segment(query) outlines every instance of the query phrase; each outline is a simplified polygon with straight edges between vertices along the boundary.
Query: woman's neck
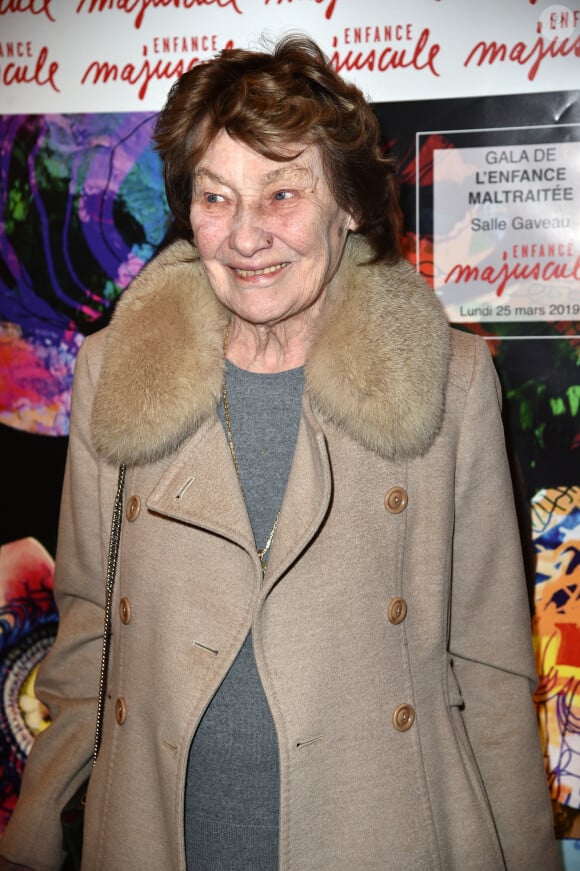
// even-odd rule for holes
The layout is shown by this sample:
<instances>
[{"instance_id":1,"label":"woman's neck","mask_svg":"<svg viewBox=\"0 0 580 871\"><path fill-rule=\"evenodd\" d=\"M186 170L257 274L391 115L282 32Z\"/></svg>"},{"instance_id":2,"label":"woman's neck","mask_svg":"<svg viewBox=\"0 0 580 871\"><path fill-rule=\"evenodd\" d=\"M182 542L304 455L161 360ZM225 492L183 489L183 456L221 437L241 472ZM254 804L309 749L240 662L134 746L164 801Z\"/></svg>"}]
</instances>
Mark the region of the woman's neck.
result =
<instances>
[{"instance_id":1,"label":"woman's neck","mask_svg":"<svg viewBox=\"0 0 580 871\"><path fill-rule=\"evenodd\" d=\"M298 322L285 321L272 325L251 324L233 316L229 326L225 344L225 356L239 368L260 373L276 373L304 366L307 354L315 335L314 322L311 318L303 319Z\"/></svg>"}]
</instances>

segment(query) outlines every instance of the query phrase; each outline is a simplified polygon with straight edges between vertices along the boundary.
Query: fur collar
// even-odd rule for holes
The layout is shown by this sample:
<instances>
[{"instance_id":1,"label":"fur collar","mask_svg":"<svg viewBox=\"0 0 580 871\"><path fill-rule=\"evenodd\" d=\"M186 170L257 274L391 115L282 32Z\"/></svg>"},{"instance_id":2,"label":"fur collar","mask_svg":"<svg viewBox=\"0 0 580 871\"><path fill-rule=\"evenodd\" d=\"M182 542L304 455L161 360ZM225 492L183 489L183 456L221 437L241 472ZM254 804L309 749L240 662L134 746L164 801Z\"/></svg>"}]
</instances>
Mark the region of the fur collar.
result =
<instances>
[{"instance_id":1,"label":"fur collar","mask_svg":"<svg viewBox=\"0 0 580 871\"><path fill-rule=\"evenodd\" d=\"M369 250L359 238L351 237L321 320L320 329L306 365L306 389L312 405L323 419L333 422L365 446L387 458L410 458L425 453L441 426L449 356L449 328L434 293L405 260L393 265L359 265L369 258ZM228 314L212 293L202 266L189 242L176 242L160 254L141 272L120 300L108 331L106 350L96 390L91 423L93 441L98 452L113 463L143 464L170 454L212 413L220 399L224 367L222 344Z\"/></svg>"}]
</instances>

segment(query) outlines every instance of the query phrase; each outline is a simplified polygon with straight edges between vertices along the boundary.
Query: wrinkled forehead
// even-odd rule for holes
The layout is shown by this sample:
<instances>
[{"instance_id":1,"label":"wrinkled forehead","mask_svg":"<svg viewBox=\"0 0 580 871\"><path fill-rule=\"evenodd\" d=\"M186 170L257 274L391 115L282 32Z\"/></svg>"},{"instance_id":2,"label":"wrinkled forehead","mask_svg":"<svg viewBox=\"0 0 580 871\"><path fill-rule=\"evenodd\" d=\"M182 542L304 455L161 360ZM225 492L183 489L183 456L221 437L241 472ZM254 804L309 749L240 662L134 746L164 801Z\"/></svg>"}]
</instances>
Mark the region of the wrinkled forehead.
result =
<instances>
[{"instance_id":1,"label":"wrinkled forehead","mask_svg":"<svg viewBox=\"0 0 580 871\"><path fill-rule=\"evenodd\" d=\"M226 185L243 174L251 176L253 182L265 186L277 184L312 185L320 178L324 178L324 171L319 148L315 145L300 143L292 143L277 149L275 157L267 156L254 149L251 145L229 136L225 131L221 131L210 143L198 160L193 172L194 185L196 186L209 180Z\"/></svg>"},{"instance_id":2,"label":"wrinkled forehead","mask_svg":"<svg viewBox=\"0 0 580 871\"><path fill-rule=\"evenodd\" d=\"M294 162L283 163L275 169L263 173L257 179L265 186L283 184L312 184L315 177L312 166L306 163ZM211 164L205 165L202 160L194 172L194 183L198 185L208 180L228 185L228 177L212 169Z\"/></svg>"}]
</instances>

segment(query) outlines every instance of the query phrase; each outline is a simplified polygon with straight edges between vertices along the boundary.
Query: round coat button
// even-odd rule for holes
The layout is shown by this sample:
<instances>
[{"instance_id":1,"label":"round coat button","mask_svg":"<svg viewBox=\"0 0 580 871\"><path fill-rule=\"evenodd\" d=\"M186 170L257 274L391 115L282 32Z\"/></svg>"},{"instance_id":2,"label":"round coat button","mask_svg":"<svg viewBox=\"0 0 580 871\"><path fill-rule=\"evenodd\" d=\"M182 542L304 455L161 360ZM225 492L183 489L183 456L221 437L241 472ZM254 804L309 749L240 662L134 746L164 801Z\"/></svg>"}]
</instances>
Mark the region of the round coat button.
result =
<instances>
[{"instance_id":1,"label":"round coat button","mask_svg":"<svg viewBox=\"0 0 580 871\"><path fill-rule=\"evenodd\" d=\"M119 606L119 610L121 622L126 625L130 622L131 618L131 608L130 603L128 598L124 597L120 600Z\"/></svg>"},{"instance_id":2,"label":"round coat button","mask_svg":"<svg viewBox=\"0 0 580 871\"><path fill-rule=\"evenodd\" d=\"M127 707L124 698L120 697L116 700L115 709L115 714L118 725L123 725L126 719L127 713Z\"/></svg>"},{"instance_id":3,"label":"round coat button","mask_svg":"<svg viewBox=\"0 0 580 871\"><path fill-rule=\"evenodd\" d=\"M397 625L401 623L405 620L407 613L407 605L405 599L401 597L396 597L391 600L388 606L387 611L388 620L389 620L391 624Z\"/></svg>"},{"instance_id":4,"label":"round coat button","mask_svg":"<svg viewBox=\"0 0 580 871\"><path fill-rule=\"evenodd\" d=\"M395 710L392 718L393 726L397 731L404 732L411 728L415 719L415 712L412 706L408 704L400 704Z\"/></svg>"},{"instance_id":5,"label":"round coat button","mask_svg":"<svg viewBox=\"0 0 580 871\"><path fill-rule=\"evenodd\" d=\"M141 502L139 496L133 495L128 501L126 509L126 516L128 521L132 522L136 520L140 513L141 507Z\"/></svg>"},{"instance_id":6,"label":"round coat button","mask_svg":"<svg viewBox=\"0 0 580 871\"><path fill-rule=\"evenodd\" d=\"M397 514L402 512L407 507L408 501L408 495L405 489L398 486L394 486L385 494L385 507L390 513Z\"/></svg>"}]
</instances>

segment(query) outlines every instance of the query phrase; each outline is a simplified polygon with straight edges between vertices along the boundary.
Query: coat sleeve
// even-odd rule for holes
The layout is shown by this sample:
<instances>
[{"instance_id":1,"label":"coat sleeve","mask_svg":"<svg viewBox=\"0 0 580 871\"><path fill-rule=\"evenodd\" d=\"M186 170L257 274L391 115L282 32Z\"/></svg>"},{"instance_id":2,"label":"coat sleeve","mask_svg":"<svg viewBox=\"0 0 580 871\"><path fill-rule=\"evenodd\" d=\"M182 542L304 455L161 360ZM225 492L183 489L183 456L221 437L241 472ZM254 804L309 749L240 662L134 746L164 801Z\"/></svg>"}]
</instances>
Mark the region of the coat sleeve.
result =
<instances>
[{"instance_id":1,"label":"coat sleeve","mask_svg":"<svg viewBox=\"0 0 580 871\"><path fill-rule=\"evenodd\" d=\"M105 579L108 532L116 485L116 470L106 468L102 473L89 440L88 428L93 389L88 362L89 339L81 348L76 362L73 391L70 440L61 502L55 576L55 597L59 613L59 623L56 641L40 667L36 683L36 693L49 710L52 724L34 742L26 765L17 806L0 843L0 855L38 871L56 871L62 864L60 810L89 774L94 734L104 618ZM103 516L109 500L110 508L108 520ZM111 493L102 499L99 491L104 489Z\"/></svg>"},{"instance_id":2,"label":"coat sleeve","mask_svg":"<svg viewBox=\"0 0 580 871\"><path fill-rule=\"evenodd\" d=\"M480 339L473 343L471 380L467 387L457 460L455 491L455 513L449 647L455 673L463 699L462 715L467 735L487 793L508 871L552 871L558 867L552 817L535 713L531 696L537 679L532 650L530 616L512 488L505 447L501 417L499 384L488 350Z\"/></svg>"}]
</instances>

